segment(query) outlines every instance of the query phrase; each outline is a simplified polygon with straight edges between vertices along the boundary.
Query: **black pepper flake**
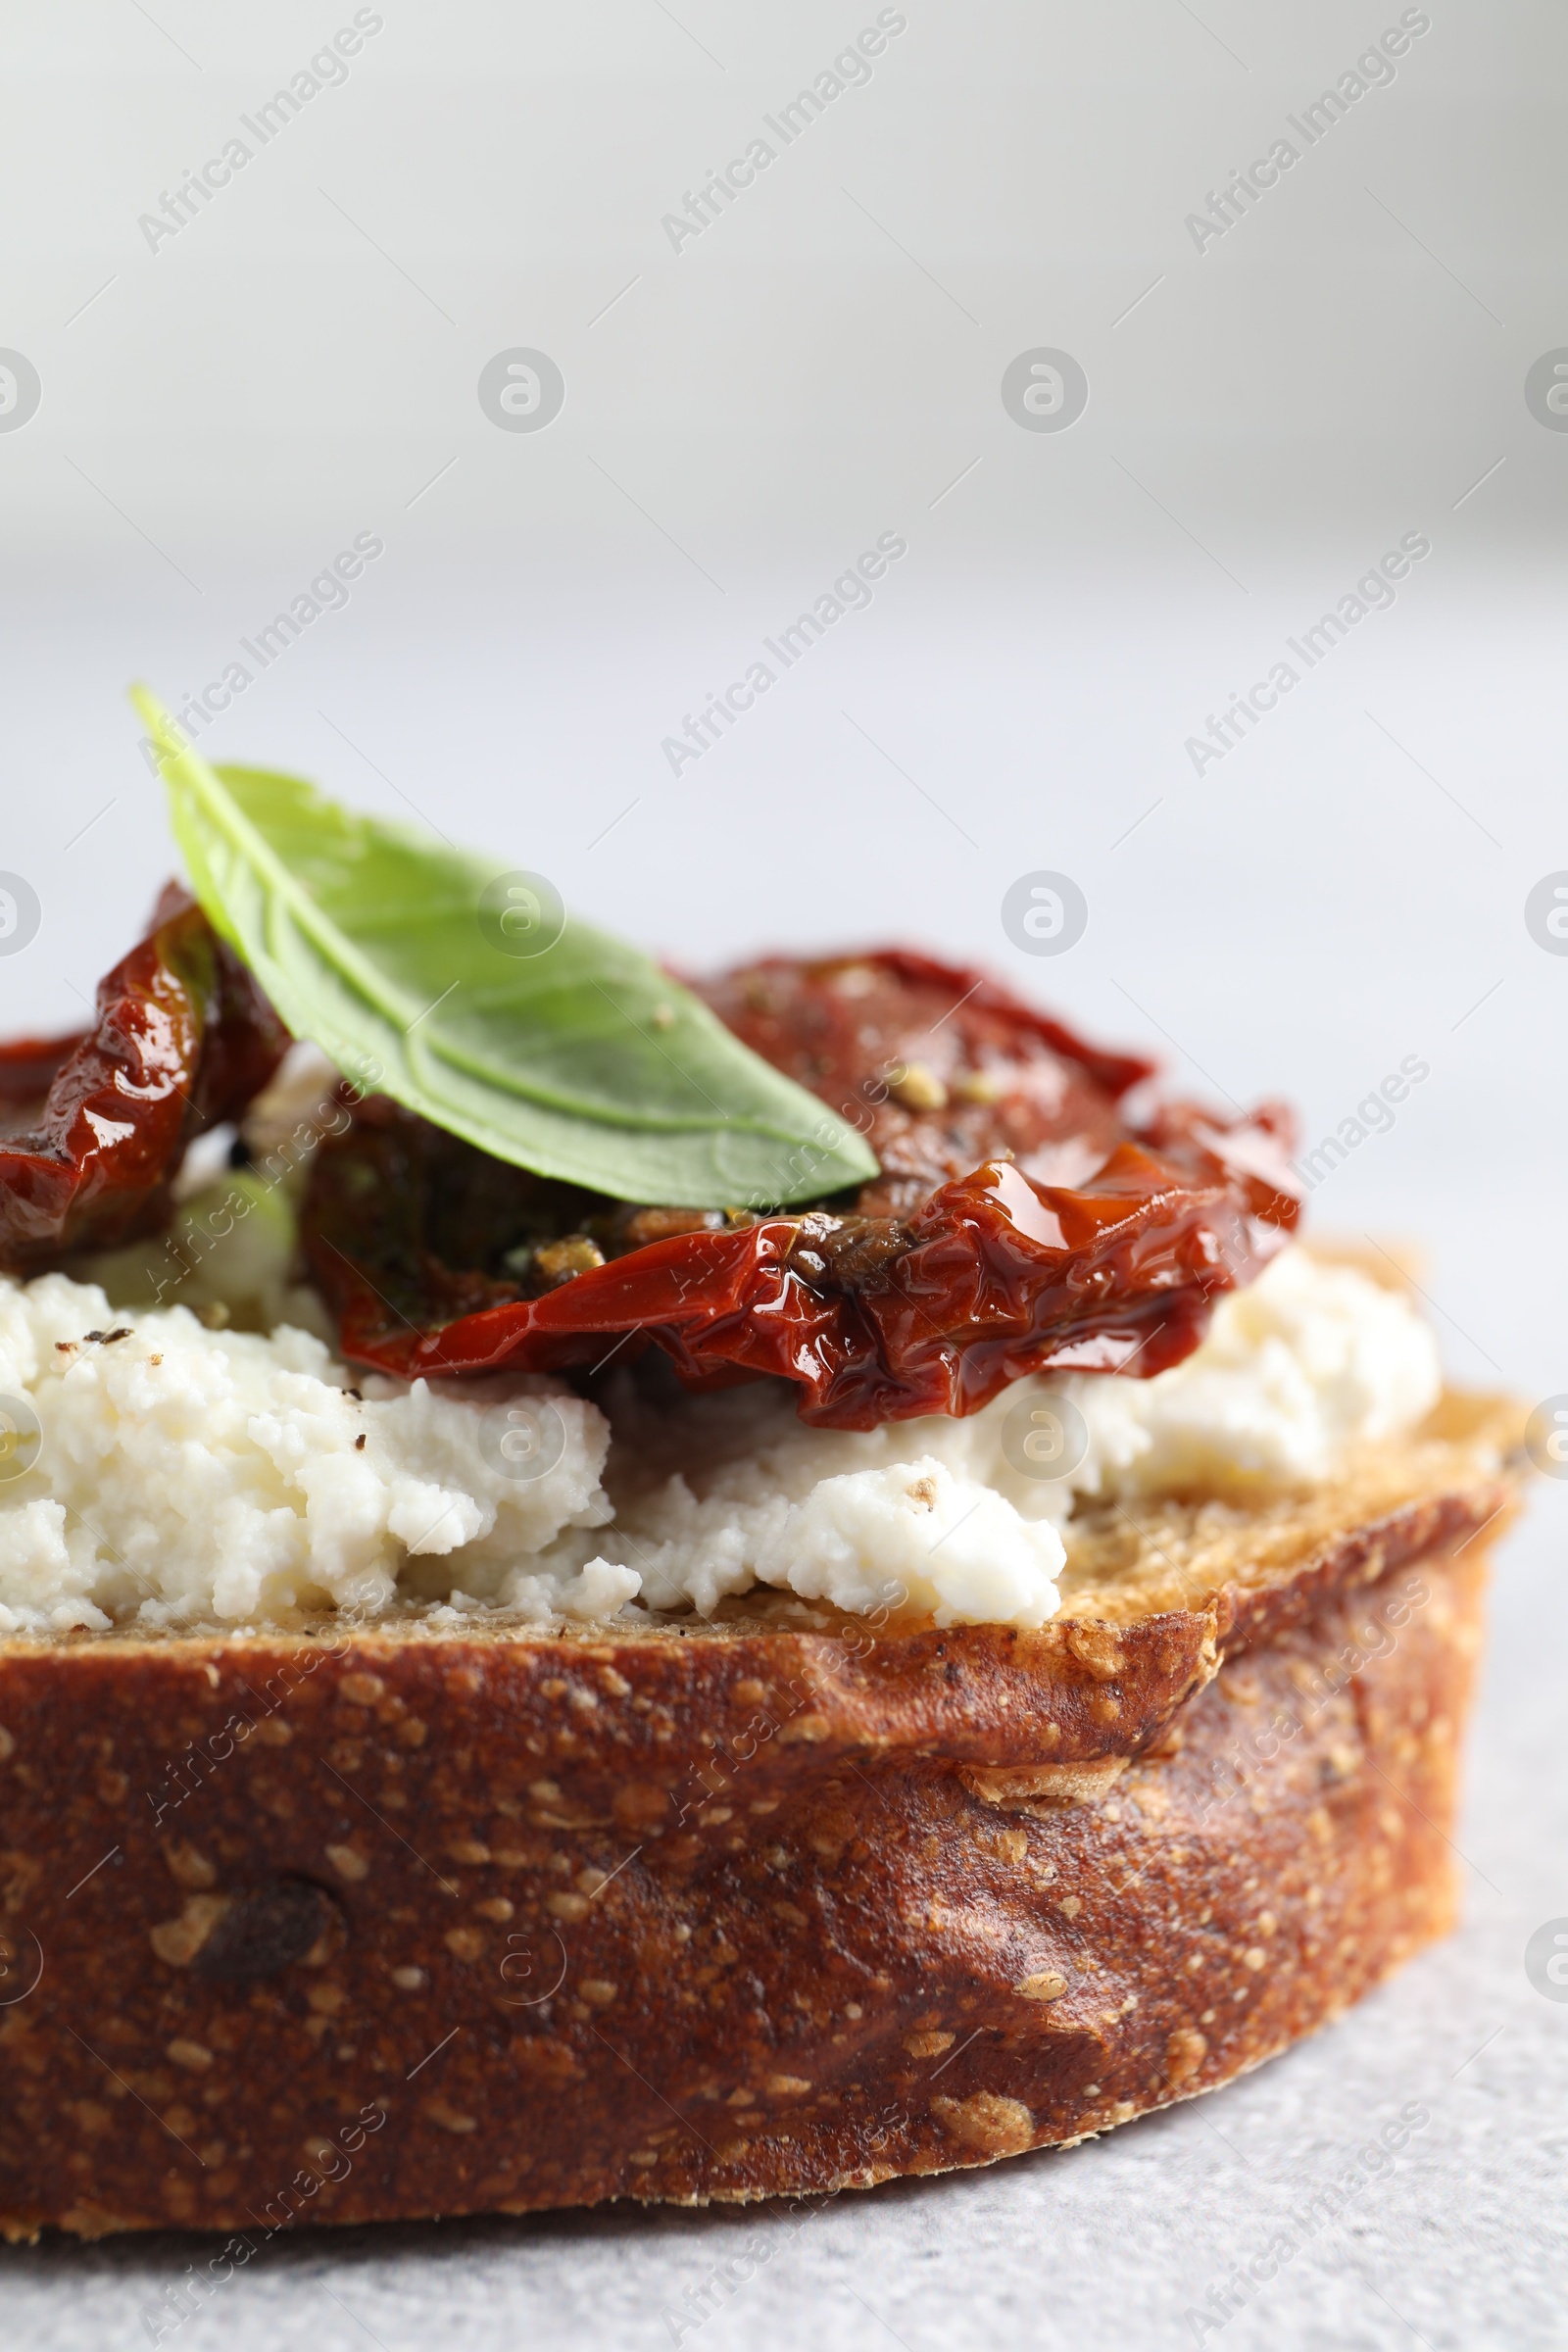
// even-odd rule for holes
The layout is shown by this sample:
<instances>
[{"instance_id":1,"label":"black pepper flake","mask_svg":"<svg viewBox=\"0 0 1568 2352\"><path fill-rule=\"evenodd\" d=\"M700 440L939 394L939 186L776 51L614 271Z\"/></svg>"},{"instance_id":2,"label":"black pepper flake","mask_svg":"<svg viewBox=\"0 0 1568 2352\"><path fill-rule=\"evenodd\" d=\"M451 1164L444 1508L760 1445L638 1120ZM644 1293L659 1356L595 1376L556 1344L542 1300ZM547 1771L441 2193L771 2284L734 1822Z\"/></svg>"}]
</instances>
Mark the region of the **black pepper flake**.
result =
<instances>
[{"instance_id":1,"label":"black pepper flake","mask_svg":"<svg viewBox=\"0 0 1568 2352\"><path fill-rule=\"evenodd\" d=\"M363 1450L367 1444L367 1434L362 1432L355 1440L355 1450Z\"/></svg>"}]
</instances>

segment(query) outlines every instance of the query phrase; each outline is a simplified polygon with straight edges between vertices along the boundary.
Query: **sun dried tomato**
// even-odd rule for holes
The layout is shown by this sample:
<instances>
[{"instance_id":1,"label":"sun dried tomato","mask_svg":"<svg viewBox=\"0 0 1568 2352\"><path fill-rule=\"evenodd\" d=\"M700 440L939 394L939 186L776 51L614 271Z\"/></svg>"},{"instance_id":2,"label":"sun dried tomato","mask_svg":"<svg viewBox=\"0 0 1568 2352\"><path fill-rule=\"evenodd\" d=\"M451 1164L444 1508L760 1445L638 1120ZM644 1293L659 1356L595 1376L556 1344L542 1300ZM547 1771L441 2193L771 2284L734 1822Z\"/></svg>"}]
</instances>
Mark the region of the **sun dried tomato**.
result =
<instances>
[{"instance_id":1,"label":"sun dried tomato","mask_svg":"<svg viewBox=\"0 0 1568 2352\"><path fill-rule=\"evenodd\" d=\"M168 1213L168 1188L192 1138L239 1113L273 1073L289 1039L250 976L187 895L171 887L162 898L149 933L99 985L93 1026L79 1037L14 1044L0 1058L0 1269L28 1274L80 1250L108 1247L157 1227Z\"/></svg>"},{"instance_id":2,"label":"sun dried tomato","mask_svg":"<svg viewBox=\"0 0 1568 2352\"><path fill-rule=\"evenodd\" d=\"M49 1088L63 1063L84 1041L80 1032L54 1039L24 1038L0 1044L0 1138L27 1133L43 1110Z\"/></svg>"},{"instance_id":3,"label":"sun dried tomato","mask_svg":"<svg viewBox=\"0 0 1568 2352\"><path fill-rule=\"evenodd\" d=\"M1130 1121L1120 1105L1153 1065L1099 1052L980 976L897 950L810 962L772 958L704 987L709 1003L748 1043L864 1130L883 1171L857 1196L811 1210L719 1213L634 1208L507 1168L385 1101L368 1101L318 1155L305 1221L313 1271L341 1317L344 1351L355 1360L407 1376L589 1365L654 1342L694 1387L768 1373L797 1382L805 1420L854 1428L929 1412L967 1414L1020 1376L1049 1367L1153 1373L1182 1358L1200 1339L1217 1294L1252 1278L1295 1223L1299 1203L1287 1161L1291 1122L1277 1105L1238 1122L1169 1103Z\"/></svg>"}]
</instances>

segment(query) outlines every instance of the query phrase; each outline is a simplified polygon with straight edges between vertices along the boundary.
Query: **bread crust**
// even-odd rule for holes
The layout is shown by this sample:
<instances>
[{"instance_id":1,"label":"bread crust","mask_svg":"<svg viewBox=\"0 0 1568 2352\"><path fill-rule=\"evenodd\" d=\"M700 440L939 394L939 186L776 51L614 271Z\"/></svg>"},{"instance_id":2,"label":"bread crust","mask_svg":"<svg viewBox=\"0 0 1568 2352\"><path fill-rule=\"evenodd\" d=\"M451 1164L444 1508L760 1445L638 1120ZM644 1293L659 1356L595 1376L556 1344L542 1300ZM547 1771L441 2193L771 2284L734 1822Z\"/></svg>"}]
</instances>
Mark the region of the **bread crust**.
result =
<instances>
[{"instance_id":1,"label":"bread crust","mask_svg":"<svg viewBox=\"0 0 1568 2352\"><path fill-rule=\"evenodd\" d=\"M0 2227L10 2237L193 2225L230 2232L239 2264L280 2228L646 2198L688 2201L836 2190L1071 2141L1232 2079L1333 2017L1451 1922L1455 1763L1479 1636L1485 1544L1508 1504L1508 1479L1456 1448L1446 1483L1428 1477L1380 1517L1317 1533L1264 1588L1233 1579L1191 1606L1134 1618L1064 1617L1037 1634L738 1620L711 1629L507 1639L404 1634L0 1643Z\"/></svg>"}]
</instances>

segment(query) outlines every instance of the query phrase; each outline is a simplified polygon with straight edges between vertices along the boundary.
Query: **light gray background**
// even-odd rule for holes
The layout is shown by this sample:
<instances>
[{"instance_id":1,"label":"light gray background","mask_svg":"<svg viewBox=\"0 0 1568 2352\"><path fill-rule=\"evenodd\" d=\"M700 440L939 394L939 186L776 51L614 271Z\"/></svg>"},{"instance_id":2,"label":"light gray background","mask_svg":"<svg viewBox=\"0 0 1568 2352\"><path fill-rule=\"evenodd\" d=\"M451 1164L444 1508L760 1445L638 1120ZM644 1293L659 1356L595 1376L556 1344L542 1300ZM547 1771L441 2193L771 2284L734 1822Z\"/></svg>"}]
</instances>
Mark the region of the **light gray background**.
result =
<instances>
[{"instance_id":1,"label":"light gray background","mask_svg":"<svg viewBox=\"0 0 1568 2352\"><path fill-rule=\"evenodd\" d=\"M89 0L71 10L6 13L0 112L0 338L40 371L39 413L0 441L0 862L39 892L40 935L0 966L3 1027L69 1025L171 864L122 688L141 675L172 702L205 683L359 531L386 553L202 738L216 755L276 762L544 869L582 909L696 966L748 947L909 938L987 962L1104 1036L1164 1051L1182 1084L1238 1100L1287 1093L1315 1142L1409 1054L1432 1077L1316 1194L1318 1225L1418 1238L1454 1375L1544 1397L1568 1390L1561 1003L1568 967L1525 933L1526 892L1568 860L1561 644L1568 443L1526 411L1526 368L1567 339L1563 11L1524 0L1432 0L1432 29L1234 230L1199 254L1184 220L1398 19L1396 5L910 0L907 29L713 227L673 253L660 220L874 18L875 6L582 0L573 8L388 3L362 54L190 225L150 253L137 220L352 17L352 7ZM938 2346L1194 2341L1183 2312L1408 2097L1433 2111L1398 2169L1226 2329L1235 2345L1560 2343L1567 2014L1524 1979L1528 1935L1568 1908L1561 1771L1561 1490L1545 1482L1506 1554L1464 1830L1467 1929L1328 2035L1235 2089L1075 2153L840 2202L795 2232L777 2215L592 2217L321 2238L277 2249L172 2343L668 2343L661 2310L737 2247L770 2257L701 2343ZM29 2345L143 2343L138 2312L198 2249L176 2239L0 2257L10 2340ZM714 750L674 778L660 742L885 530L909 554ZM1225 761L1196 776L1183 744L1409 530L1434 552ZM1059 961L1024 957L1000 928L1006 886L1042 866L1069 871L1089 898L1089 934ZM1066 433L1021 432L999 397L1006 363L1038 345L1068 349L1089 374L1089 410ZM485 361L520 344L557 360L567 401L543 433L498 432L475 397Z\"/></svg>"}]
</instances>

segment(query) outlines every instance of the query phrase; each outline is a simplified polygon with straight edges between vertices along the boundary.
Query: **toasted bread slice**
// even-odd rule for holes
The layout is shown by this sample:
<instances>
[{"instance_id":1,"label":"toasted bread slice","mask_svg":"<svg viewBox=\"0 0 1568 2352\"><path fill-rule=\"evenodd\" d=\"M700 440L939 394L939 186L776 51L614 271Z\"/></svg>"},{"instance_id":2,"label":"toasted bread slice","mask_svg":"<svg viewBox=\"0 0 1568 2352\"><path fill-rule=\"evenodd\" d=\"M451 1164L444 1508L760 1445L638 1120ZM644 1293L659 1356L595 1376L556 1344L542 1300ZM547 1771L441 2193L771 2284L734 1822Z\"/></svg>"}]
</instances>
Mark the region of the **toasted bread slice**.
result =
<instances>
[{"instance_id":1,"label":"toasted bread slice","mask_svg":"<svg viewBox=\"0 0 1568 2352\"><path fill-rule=\"evenodd\" d=\"M619 2196L685 2201L836 2189L1065 2142L1227 2080L1323 2023L1448 1923L1456 1746L1477 1641L1484 1550L1513 1499L1517 1416L1495 1400L1450 1396L1414 1438L1364 1450L1331 1483L1250 1511L1196 1498L1088 1512L1071 1525L1062 1615L1041 1631L868 1622L766 1592L728 1605L717 1621L666 1620L550 1635L505 1625L438 1633L416 1621L287 1635L87 1636L0 1643L0 2228L13 2236L200 2224L231 2233L230 2264L294 2224L541 2208Z\"/></svg>"}]
</instances>

